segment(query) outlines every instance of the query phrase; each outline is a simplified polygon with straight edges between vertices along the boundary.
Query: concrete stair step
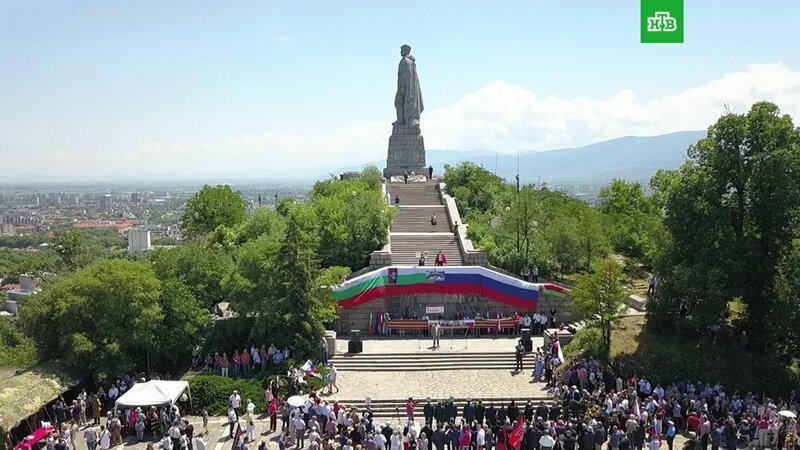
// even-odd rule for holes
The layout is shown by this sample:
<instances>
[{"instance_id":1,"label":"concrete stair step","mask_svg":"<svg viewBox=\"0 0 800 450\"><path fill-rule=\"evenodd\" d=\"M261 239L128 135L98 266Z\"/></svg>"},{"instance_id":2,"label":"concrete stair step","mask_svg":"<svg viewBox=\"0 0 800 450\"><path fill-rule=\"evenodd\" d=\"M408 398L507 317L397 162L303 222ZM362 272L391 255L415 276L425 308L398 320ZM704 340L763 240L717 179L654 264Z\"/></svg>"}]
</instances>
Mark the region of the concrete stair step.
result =
<instances>
[{"instance_id":1,"label":"concrete stair step","mask_svg":"<svg viewBox=\"0 0 800 450\"><path fill-rule=\"evenodd\" d=\"M332 359L336 359L343 358L347 359L366 358L394 358L399 357L416 358L437 358L460 357L485 356L500 356L509 355L514 356L510 350L508 351L491 351L487 352L483 351L468 351L456 353L442 353L420 352L411 353L407 352L391 352L369 353L361 353L353 354L347 353L333 357Z\"/></svg>"},{"instance_id":2,"label":"concrete stair step","mask_svg":"<svg viewBox=\"0 0 800 450\"><path fill-rule=\"evenodd\" d=\"M500 397L491 397L471 398L475 401L480 400L485 404L490 401L496 404L507 403L513 400L518 404L523 400L526 402L529 400L538 400L553 399L548 395L543 394L539 395L534 395L518 397L510 397L506 396ZM393 398L389 399L385 398L381 399L377 398L372 398L371 403L373 408L379 406L383 407L388 406L401 405L405 406L408 398ZM332 397L332 400L351 405L364 404L364 399L353 399ZM454 403L458 406L463 406L466 402L466 398L454 396ZM421 401L416 405L419 409L424 406L424 399L414 399Z\"/></svg>"},{"instance_id":3,"label":"concrete stair step","mask_svg":"<svg viewBox=\"0 0 800 450\"><path fill-rule=\"evenodd\" d=\"M463 371L467 369L472 370L492 370L490 371L505 370L511 371L514 369L514 365L502 366L471 366L467 367L463 365L455 365L453 366L436 366L414 367L377 367L373 369L357 368L350 368L346 367L338 368L341 372L351 372L355 371L360 372L391 372L395 373L402 372L419 372L442 371ZM531 368L529 366L526 373L530 373Z\"/></svg>"},{"instance_id":4,"label":"concrete stair step","mask_svg":"<svg viewBox=\"0 0 800 450\"><path fill-rule=\"evenodd\" d=\"M403 399L372 399L370 409L374 418L405 420L407 398ZM494 405L495 406L506 406L513 400L522 411L529 400L534 406L538 406L542 402L551 406L555 403L550 395L543 393L542 394L516 397L504 397L472 398L471 400L475 402L480 400L484 406ZM355 407L359 409L366 409L366 405L364 399L340 399L333 397L325 399L330 403L336 401L349 407ZM415 398L418 402L415 406L415 413L421 416L424 414L424 410L426 399L422 398ZM458 418L462 417L463 409L466 403L466 398L454 398L454 402L457 407L459 413ZM450 399L449 396L431 397L432 402Z\"/></svg>"}]
</instances>

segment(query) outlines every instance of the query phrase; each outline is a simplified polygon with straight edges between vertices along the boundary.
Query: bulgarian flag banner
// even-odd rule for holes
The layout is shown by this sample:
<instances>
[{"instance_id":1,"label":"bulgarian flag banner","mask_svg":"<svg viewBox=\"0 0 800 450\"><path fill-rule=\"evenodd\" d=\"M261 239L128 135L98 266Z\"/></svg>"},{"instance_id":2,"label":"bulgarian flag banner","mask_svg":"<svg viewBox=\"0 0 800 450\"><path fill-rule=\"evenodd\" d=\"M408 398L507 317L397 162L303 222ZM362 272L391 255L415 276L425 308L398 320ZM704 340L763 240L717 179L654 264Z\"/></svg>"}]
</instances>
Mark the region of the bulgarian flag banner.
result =
<instances>
[{"instance_id":1,"label":"bulgarian flag banner","mask_svg":"<svg viewBox=\"0 0 800 450\"><path fill-rule=\"evenodd\" d=\"M532 283L480 266L392 266L374 270L346 281L332 290L332 294L342 308L353 308L383 297L409 295L425 293L468 295L479 295L521 310L534 310L540 297L547 296L559 298L567 298L569 293L567 289L553 283Z\"/></svg>"}]
</instances>

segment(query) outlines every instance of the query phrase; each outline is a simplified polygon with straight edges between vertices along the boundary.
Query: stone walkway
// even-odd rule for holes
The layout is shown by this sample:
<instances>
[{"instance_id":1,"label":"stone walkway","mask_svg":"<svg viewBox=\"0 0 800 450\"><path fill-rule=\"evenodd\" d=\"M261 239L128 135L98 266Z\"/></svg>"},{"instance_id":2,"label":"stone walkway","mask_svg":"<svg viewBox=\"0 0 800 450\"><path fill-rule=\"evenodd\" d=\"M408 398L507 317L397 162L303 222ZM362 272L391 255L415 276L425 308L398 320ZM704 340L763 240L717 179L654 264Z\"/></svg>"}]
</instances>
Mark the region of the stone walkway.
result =
<instances>
[{"instance_id":1,"label":"stone walkway","mask_svg":"<svg viewBox=\"0 0 800 450\"><path fill-rule=\"evenodd\" d=\"M436 399L448 398L452 396L460 398L469 397L477 399L481 398L538 397L548 395L542 383L532 383L530 367L522 374L514 374L506 370L469 370L465 367L464 371L450 370L446 371L394 372L348 372L340 374L337 384L340 390L329 397L333 399L360 400L366 397L386 399L402 399L411 396L422 399L429 397Z\"/></svg>"}]
</instances>

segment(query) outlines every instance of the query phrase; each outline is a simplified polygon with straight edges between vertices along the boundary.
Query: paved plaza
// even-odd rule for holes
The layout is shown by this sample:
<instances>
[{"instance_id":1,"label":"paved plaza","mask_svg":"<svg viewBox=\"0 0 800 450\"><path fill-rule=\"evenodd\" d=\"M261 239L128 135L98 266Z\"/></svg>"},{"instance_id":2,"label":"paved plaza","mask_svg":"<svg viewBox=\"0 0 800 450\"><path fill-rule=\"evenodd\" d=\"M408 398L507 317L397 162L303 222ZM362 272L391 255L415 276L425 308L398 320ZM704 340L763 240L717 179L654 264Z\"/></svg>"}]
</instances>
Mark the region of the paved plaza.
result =
<instances>
[{"instance_id":1,"label":"paved plaza","mask_svg":"<svg viewBox=\"0 0 800 450\"><path fill-rule=\"evenodd\" d=\"M342 373L337 383L340 390L329 397L334 399L361 400L368 396L372 398L401 399L411 396L422 399L429 397L436 399L448 398L452 396L459 398L469 397L477 399L482 398L539 397L547 394L543 383L531 383L531 370L516 375L506 370L470 370L466 367L462 370L405 372L350 372Z\"/></svg>"},{"instance_id":2,"label":"paved plaza","mask_svg":"<svg viewBox=\"0 0 800 450\"><path fill-rule=\"evenodd\" d=\"M466 337L460 332L451 335L447 329L441 339L440 348L435 350L429 349L433 341L429 338L413 338L410 332L404 337L393 335L389 337L362 337L364 354L416 353L420 352L457 353L486 352L507 352L513 354L515 345L520 336L501 335L497 337L476 337L472 335ZM336 348L338 356L347 352L349 340L346 336L337 340ZM532 339L534 349L543 346L544 338L535 336Z\"/></svg>"},{"instance_id":3,"label":"paved plaza","mask_svg":"<svg viewBox=\"0 0 800 450\"><path fill-rule=\"evenodd\" d=\"M532 383L532 366L518 375L507 369L489 370L469 370L469 356L465 356L463 370L417 371L401 371L393 372L364 370L340 372L337 383L340 390L327 398L362 401L367 396L376 399L402 399L412 396L416 398L448 398L452 396L459 398L507 398L512 396L527 397L539 397L547 394L542 383ZM466 338L460 335L454 336L443 336L439 350L431 349L431 340L426 338L401 338L396 336L363 339L363 355L387 355L398 354L411 355L420 353L453 355L458 353L473 354L477 352L507 352L512 355L519 336L484 337L478 338L471 336ZM337 355L347 351L348 341L340 338L337 342ZM533 337L534 348L544 345L542 337ZM530 367L532 362L528 356L526 362Z\"/></svg>"}]
</instances>

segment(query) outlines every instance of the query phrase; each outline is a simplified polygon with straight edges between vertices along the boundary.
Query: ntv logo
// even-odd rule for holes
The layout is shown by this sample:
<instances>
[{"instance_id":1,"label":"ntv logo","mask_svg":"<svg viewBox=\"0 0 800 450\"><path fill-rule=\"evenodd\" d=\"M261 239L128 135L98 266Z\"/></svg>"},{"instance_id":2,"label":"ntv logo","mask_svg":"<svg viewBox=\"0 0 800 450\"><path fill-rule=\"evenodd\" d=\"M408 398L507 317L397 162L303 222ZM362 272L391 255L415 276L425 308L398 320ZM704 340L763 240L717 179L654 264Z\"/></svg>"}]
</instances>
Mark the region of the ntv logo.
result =
<instances>
[{"instance_id":1,"label":"ntv logo","mask_svg":"<svg viewBox=\"0 0 800 450\"><path fill-rule=\"evenodd\" d=\"M640 21L641 43L680 43L684 42L684 29L685 25L684 16L684 0L641 0Z\"/></svg>"},{"instance_id":2,"label":"ntv logo","mask_svg":"<svg viewBox=\"0 0 800 450\"><path fill-rule=\"evenodd\" d=\"M654 17L647 17L647 32L673 32L677 30L677 20L669 15L671 14L665 10L660 12L655 12Z\"/></svg>"}]
</instances>

